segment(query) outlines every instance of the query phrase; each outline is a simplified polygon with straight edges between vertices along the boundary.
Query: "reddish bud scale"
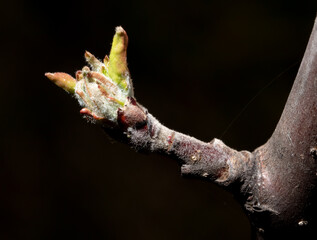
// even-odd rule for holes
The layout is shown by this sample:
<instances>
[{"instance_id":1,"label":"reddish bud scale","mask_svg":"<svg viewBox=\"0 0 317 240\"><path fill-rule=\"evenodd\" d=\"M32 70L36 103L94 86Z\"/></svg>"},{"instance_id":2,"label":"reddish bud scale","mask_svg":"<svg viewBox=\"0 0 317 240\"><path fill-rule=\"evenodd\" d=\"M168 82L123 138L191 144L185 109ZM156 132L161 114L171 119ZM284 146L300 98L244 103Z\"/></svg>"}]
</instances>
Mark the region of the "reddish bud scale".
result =
<instances>
[{"instance_id":1,"label":"reddish bud scale","mask_svg":"<svg viewBox=\"0 0 317 240\"><path fill-rule=\"evenodd\" d=\"M147 126L146 125L147 117L143 109L136 103L135 99L131 98L129 98L129 102L125 105L123 109L118 108L118 123L125 128L131 127L135 127L139 128Z\"/></svg>"}]
</instances>

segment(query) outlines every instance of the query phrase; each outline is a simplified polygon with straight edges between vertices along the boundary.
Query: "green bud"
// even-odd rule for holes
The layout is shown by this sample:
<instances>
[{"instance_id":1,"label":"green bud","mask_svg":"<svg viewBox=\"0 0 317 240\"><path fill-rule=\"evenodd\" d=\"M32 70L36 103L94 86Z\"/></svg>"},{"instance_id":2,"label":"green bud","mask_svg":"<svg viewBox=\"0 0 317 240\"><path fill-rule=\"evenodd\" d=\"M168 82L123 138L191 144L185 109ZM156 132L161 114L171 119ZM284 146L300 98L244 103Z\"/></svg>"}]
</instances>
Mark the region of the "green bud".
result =
<instances>
[{"instance_id":1,"label":"green bud","mask_svg":"<svg viewBox=\"0 0 317 240\"><path fill-rule=\"evenodd\" d=\"M91 69L87 66L76 72L76 79L65 73L46 73L45 75L58 86L75 95L79 102L83 107L81 113L86 116L89 116L97 121L104 121L117 125L118 109L123 108L128 101L129 97L133 97L133 91L132 84L127 66L126 51L127 53L128 36L122 27L117 27L115 33L109 58L106 56L103 61L99 61L94 55L87 51L85 53L85 58Z\"/></svg>"},{"instance_id":2,"label":"green bud","mask_svg":"<svg viewBox=\"0 0 317 240\"><path fill-rule=\"evenodd\" d=\"M116 32L113 39L112 46L110 53L109 60L109 69L108 71L110 78L118 84L118 86L125 90L127 90L129 86L130 77L129 72L127 65L127 53L128 37L125 31L122 27L117 27Z\"/></svg>"}]
</instances>

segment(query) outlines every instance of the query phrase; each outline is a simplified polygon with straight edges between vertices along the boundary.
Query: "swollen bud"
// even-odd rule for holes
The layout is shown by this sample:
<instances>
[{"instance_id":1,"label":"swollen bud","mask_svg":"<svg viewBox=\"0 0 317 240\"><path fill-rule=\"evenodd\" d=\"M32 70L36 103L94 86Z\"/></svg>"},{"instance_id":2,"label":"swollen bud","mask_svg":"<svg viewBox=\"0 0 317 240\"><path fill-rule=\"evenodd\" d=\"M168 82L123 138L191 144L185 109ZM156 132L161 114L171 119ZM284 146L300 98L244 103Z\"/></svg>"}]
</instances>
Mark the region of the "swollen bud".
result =
<instances>
[{"instance_id":1,"label":"swollen bud","mask_svg":"<svg viewBox=\"0 0 317 240\"><path fill-rule=\"evenodd\" d=\"M130 79L129 71L127 65L127 53L128 37L125 31L122 27L117 27L116 32L113 39L112 46L110 53L109 60L109 65L108 72L111 79L117 83L120 88L124 89L129 89Z\"/></svg>"},{"instance_id":2,"label":"swollen bud","mask_svg":"<svg viewBox=\"0 0 317 240\"><path fill-rule=\"evenodd\" d=\"M45 76L58 86L62 88L66 91L72 94L74 94L75 91L76 81L73 77L68 74L62 72L58 72L56 73L45 73Z\"/></svg>"},{"instance_id":3,"label":"swollen bud","mask_svg":"<svg viewBox=\"0 0 317 240\"><path fill-rule=\"evenodd\" d=\"M117 27L116 32L114 36L109 58L106 56L103 61L98 60L94 55L87 51L85 53L85 58L90 67L85 66L75 74L76 79L65 73L46 73L45 75L58 86L71 93L74 94L83 108L80 113L85 116L89 116L95 121L109 122L113 124L117 124L118 116L118 110L123 108L129 103L129 99L133 97L133 91L132 84L127 66L127 52L128 36L122 27Z\"/></svg>"}]
</instances>

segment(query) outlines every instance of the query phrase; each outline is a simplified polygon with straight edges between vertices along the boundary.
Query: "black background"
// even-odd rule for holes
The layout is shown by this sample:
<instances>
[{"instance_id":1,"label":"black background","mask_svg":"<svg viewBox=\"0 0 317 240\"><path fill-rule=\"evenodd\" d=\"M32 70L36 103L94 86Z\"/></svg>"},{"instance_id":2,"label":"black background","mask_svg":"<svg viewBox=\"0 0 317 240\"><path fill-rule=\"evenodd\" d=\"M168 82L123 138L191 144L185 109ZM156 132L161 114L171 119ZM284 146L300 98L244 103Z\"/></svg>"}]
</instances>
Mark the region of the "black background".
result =
<instances>
[{"instance_id":1,"label":"black background","mask_svg":"<svg viewBox=\"0 0 317 240\"><path fill-rule=\"evenodd\" d=\"M134 83L137 100L148 108L151 113L169 127L208 142L215 137L220 138L228 145L234 148L252 150L265 142L272 132L279 118L306 46L316 13L317 5L316 0L296 1L269 0L243 1L171 1L166 0L156 1L14 1L1 1L0 9L1 55L0 73L1 131L0 172L0 239L214 239L250 239L250 225L242 209L229 194L213 184L181 177L178 164L166 157L140 154L119 143L112 143L98 127L87 123L79 115L80 108L74 99L43 77L45 72L63 71L72 74L84 65L83 53L87 49L101 59L109 52L115 27L122 24L129 36L128 61ZM246 105L247 107L226 132L229 125Z\"/></svg>"}]
</instances>

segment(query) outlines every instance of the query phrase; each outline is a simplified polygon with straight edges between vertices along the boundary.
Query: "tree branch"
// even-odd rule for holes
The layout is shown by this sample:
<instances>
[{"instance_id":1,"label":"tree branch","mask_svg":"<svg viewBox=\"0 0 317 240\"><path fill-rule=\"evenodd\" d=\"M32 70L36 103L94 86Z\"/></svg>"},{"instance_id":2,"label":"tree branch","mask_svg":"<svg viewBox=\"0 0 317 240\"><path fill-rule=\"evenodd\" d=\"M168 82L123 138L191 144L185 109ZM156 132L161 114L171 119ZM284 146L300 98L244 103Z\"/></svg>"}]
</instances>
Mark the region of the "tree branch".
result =
<instances>
[{"instance_id":1,"label":"tree branch","mask_svg":"<svg viewBox=\"0 0 317 240\"><path fill-rule=\"evenodd\" d=\"M205 178L226 186L246 177L246 173L252 168L251 154L245 151L239 152L228 147L221 141L215 138L211 143L206 143L184 134L172 130L164 126L150 114L146 112L146 120L141 127L129 126L126 132L130 144L138 149L145 149L154 152L158 152L170 155L179 160L183 164L181 170L183 175L192 175ZM145 111L141 108L135 109L133 111Z\"/></svg>"},{"instance_id":2,"label":"tree branch","mask_svg":"<svg viewBox=\"0 0 317 240\"><path fill-rule=\"evenodd\" d=\"M239 152L226 146L222 141L215 139L209 143L204 142L165 127L135 100L132 83L126 61L126 54L128 39L126 32L121 27L117 27L110 55L101 62L87 51L85 57L91 68L86 66L76 73L76 79L65 73L47 73L46 76L56 84L75 96L83 107L81 114L88 119L101 125L112 137L129 144L138 150L145 150L169 155L179 160L182 164L181 170L183 175L191 175L213 181L220 185L234 190L240 200L251 220L257 238L269 238L293 236L300 232L302 237L303 229L309 229L313 222L314 217L311 210L313 189L315 191L317 166L317 62L317 21L315 23L311 37L298 74L281 118L272 136L267 143L257 149L252 153L245 151Z\"/></svg>"},{"instance_id":3,"label":"tree branch","mask_svg":"<svg viewBox=\"0 0 317 240\"><path fill-rule=\"evenodd\" d=\"M291 235L299 231L302 239L304 230L298 228L312 228L316 223L316 213L313 209L313 194L315 194L317 167L316 149L317 143L317 21L315 20L311 36L299 70L290 94L279 122L273 134L267 143L254 151L257 167L256 177L258 182L253 190L253 204L257 205L262 209L261 213L251 214L251 218L254 225L259 229L267 229L268 234L259 233L260 235L272 237L274 235L278 238L278 231L285 238L287 232Z\"/></svg>"}]
</instances>

